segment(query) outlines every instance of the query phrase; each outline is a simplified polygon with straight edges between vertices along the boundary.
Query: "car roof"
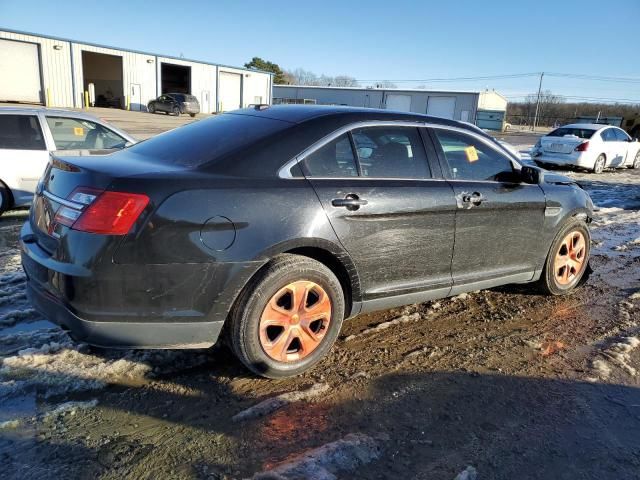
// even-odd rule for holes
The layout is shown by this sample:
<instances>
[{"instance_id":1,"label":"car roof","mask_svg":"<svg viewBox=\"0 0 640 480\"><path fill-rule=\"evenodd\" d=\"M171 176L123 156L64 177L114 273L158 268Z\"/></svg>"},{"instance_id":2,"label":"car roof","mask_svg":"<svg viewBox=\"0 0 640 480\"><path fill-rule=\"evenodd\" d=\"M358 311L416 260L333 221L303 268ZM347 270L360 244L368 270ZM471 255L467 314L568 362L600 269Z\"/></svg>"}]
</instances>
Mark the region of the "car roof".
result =
<instances>
[{"instance_id":1,"label":"car roof","mask_svg":"<svg viewBox=\"0 0 640 480\"><path fill-rule=\"evenodd\" d=\"M0 113L10 114L8 113L19 114L36 114L41 112L49 115L52 114L62 116L71 116L75 118L83 118L89 120L96 120L103 122L96 116L83 112L72 110L49 108L41 106L2 106L0 109Z\"/></svg>"},{"instance_id":2,"label":"car roof","mask_svg":"<svg viewBox=\"0 0 640 480\"><path fill-rule=\"evenodd\" d=\"M557 128L580 128L598 130L605 128L611 127L620 128L613 125L604 124L584 123L574 123L576 124L572 124L562 125L563 126Z\"/></svg>"},{"instance_id":3,"label":"car roof","mask_svg":"<svg viewBox=\"0 0 640 480\"><path fill-rule=\"evenodd\" d=\"M257 105L258 106L233 111L227 113L256 116L294 123L302 123L320 117L333 117L348 116L353 121L380 120L421 122L455 126L475 131L477 127L466 123L412 112L403 112L390 110L344 106L314 105L277 105L273 106Z\"/></svg>"}]
</instances>

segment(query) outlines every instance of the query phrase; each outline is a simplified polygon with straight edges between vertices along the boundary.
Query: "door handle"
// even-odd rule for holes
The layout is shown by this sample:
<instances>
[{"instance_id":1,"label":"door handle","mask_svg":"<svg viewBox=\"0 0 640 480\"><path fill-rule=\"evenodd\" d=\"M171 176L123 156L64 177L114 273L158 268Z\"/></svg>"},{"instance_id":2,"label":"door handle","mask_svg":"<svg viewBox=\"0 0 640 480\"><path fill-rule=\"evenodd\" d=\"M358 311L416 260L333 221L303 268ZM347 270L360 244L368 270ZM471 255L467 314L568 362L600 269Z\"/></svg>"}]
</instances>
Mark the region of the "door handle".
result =
<instances>
[{"instance_id":1,"label":"door handle","mask_svg":"<svg viewBox=\"0 0 640 480\"><path fill-rule=\"evenodd\" d=\"M482 194L478 192L474 192L470 194L464 191L461 196L462 196L462 202L471 206L479 206L486 198Z\"/></svg>"},{"instance_id":2,"label":"door handle","mask_svg":"<svg viewBox=\"0 0 640 480\"><path fill-rule=\"evenodd\" d=\"M345 207L347 210L352 211L358 210L360 207L369 204L366 200L361 199L355 194L349 194L342 198L338 198L331 201L332 206L337 207Z\"/></svg>"}]
</instances>

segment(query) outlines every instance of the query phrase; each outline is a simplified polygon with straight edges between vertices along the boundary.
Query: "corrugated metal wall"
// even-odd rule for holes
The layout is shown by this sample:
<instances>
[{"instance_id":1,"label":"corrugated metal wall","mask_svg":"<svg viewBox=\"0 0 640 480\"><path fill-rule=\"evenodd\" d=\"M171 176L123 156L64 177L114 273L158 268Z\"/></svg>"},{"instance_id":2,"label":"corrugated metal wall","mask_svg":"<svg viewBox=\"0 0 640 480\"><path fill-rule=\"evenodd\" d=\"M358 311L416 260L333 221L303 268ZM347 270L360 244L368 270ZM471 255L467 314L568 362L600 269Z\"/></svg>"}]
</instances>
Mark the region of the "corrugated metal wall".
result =
<instances>
[{"instance_id":1,"label":"corrugated metal wall","mask_svg":"<svg viewBox=\"0 0 640 480\"><path fill-rule=\"evenodd\" d=\"M68 42L50 39L29 35L4 31L0 31L0 38L40 44L41 70L45 97L49 97L49 106L66 107L73 106L73 100L71 70L70 49L70 45Z\"/></svg>"},{"instance_id":2,"label":"corrugated metal wall","mask_svg":"<svg viewBox=\"0 0 640 480\"><path fill-rule=\"evenodd\" d=\"M430 97L456 97L454 119L464 121L473 122L476 116L478 97L478 93L472 92L420 91L411 90L351 88L333 88L273 85L273 99L283 98L300 100L305 99L315 100L317 104L342 105L370 108L385 108L387 95L406 95L411 96L410 112L426 114L428 103Z\"/></svg>"},{"instance_id":3,"label":"corrugated metal wall","mask_svg":"<svg viewBox=\"0 0 640 480\"><path fill-rule=\"evenodd\" d=\"M40 44L43 91L48 92L49 106L62 107L83 107L84 81L82 67L82 51L118 56L122 58L122 68L123 92L125 96L132 96L132 85L138 85L140 89L140 102L143 106L160 94L161 76L161 62L191 67L191 93L198 98L203 112L216 112L218 103L217 92L218 70L242 74L242 105L247 106L259 99L264 103L271 103L272 76L266 73L188 60L177 59L150 54L57 39L22 33L7 31L0 31L0 38Z\"/></svg>"}]
</instances>

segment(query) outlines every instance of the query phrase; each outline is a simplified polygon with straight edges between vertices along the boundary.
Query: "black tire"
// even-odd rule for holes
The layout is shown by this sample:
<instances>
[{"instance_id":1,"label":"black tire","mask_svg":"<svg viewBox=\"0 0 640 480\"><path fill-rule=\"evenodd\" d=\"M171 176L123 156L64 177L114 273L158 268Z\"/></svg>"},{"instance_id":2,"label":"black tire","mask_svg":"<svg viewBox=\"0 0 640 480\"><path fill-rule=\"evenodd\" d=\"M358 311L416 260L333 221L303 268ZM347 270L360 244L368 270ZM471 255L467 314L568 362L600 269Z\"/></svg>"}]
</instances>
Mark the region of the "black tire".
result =
<instances>
[{"instance_id":1,"label":"black tire","mask_svg":"<svg viewBox=\"0 0 640 480\"><path fill-rule=\"evenodd\" d=\"M585 222L573 219L567 222L559 231L553 241L547 256L542 274L538 282L538 287L543 293L551 295L565 295L570 293L580 284L582 279L589 268L590 249L591 239L589 230ZM567 236L574 232L579 233L583 236L585 243L585 250L582 257L583 261L580 269L568 284L563 285L558 281L555 268L556 262L556 256L562 247L563 241Z\"/></svg>"},{"instance_id":2,"label":"black tire","mask_svg":"<svg viewBox=\"0 0 640 480\"><path fill-rule=\"evenodd\" d=\"M604 154L600 154L595 160L593 170L592 168L593 173L599 174L603 172L605 167L606 159L605 155Z\"/></svg>"},{"instance_id":3,"label":"black tire","mask_svg":"<svg viewBox=\"0 0 640 480\"><path fill-rule=\"evenodd\" d=\"M4 183L0 181L0 216L5 212L11 208L13 202L13 198L9 189Z\"/></svg>"},{"instance_id":4,"label":"black tire","mask_svg":"<svg viewBox=\"0 0 640 480\"><path fill-rule=\"evenodd\" d=\"M193 118L197 115L195 113L191 113L189 114L191 118Z\"/></svg>"},{"instance_id":5,"label":"black tire","mask_svg":"<svg viewBox=\"0 0 640 480\"><path fill-rule=\"evenodd\" d=\"M148 105L148 112L152 114L154 114L156 110L155 111L155 106L153 104L149 104L151 105Z\"/></svg>"},{"instance_id":6,"label":"black tire","mask_svg":"<svg viewBox=\"0 0 640 480\"><path fill-rule=\"evenodd\" d=\"M178 116L180 116L181 113L179 107L175 106L172 110L173 115Z\"/></svg>"},{"instance_id":7,"label":"black tire","mask_svg":"<svg viewBox=\"0 0 640 480\"><path fill-rule=\"evenodd\" d=\"M307 257L289 254L283 254L273 259L243 291L238 298L230 315L227 333L232 349L240 361L251 371L261 376L274 379L295 376L313 367L331 348L339 334L344 317L345 307L344 294L340 283L331 270L321 263ZM315 283L325 291L331 303L331 313L327 328L316 348L299 360L285 362L276 360L267 354L260 340L260 324L263 311L268 304L285 286L302 280Z\"/></svg>"},{"instance_id":8,"label":"black tire","mask_svg":"<svg viewBox=\"0 0 640 480\"><path fill-rule=\"evenodd\" d=\"M634 169L640 169L640 151L638 151L631 166L629 166L629 168Z\"/></svg>"}]
</instances>

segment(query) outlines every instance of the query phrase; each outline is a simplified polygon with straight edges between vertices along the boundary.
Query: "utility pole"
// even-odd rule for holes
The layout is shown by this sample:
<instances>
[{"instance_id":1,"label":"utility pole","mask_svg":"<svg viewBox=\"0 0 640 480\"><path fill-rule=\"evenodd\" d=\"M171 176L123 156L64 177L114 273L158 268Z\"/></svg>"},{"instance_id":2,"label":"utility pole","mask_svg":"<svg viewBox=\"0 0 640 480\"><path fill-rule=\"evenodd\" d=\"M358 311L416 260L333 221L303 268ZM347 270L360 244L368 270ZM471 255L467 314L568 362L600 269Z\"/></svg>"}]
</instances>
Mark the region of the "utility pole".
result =
<instances>
[{"instance_id":1,"label":"utility pole","mask_svg":"<svg viewBox=\"0 0 640 480\"><path fill-rule=\"evenodd\" d=\"M536 107L534 119L532 130L535 131L537 124L539 108L541 96L541 90L544 73L545 72L541 72L540 76L539 87L538 91Z\"/></svg>"}]
</instances>

